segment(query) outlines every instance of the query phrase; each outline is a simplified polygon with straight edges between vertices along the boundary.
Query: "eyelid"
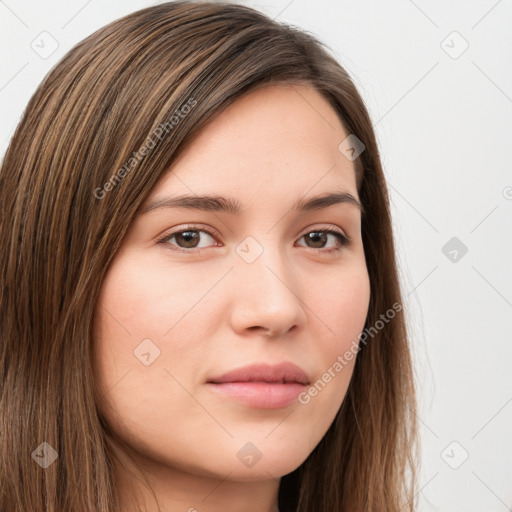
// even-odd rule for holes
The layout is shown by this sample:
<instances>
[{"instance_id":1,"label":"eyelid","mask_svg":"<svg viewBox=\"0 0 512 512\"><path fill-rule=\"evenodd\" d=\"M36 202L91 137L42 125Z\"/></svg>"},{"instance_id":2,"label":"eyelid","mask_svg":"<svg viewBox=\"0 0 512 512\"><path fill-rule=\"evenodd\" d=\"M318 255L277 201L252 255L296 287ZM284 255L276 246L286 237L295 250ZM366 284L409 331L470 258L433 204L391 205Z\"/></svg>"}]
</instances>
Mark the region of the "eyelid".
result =
<instances>
[{"instance_id":1,"label":"eyelid","mask_svg":"<svg viewBox=\"0 0 512 512\"><path fill-rule=\"evenodd\" d=\"M199 223L191 223L178 226L176 229L173 228L165 234L160 237L158 241L172 236L181 232L188 231L203 231L212 236L219 238L221 238L220 233L216 230L208 225L203 224Z\"/></svg>"},{"instance_id":2,"label":"eyelid","mask_svg":"<svg viewBox=\"0 0 512 512\"><path fill-rule=\"evenodd\" d=\"M307 227L302 231L303 234L299 236L301 237L308 233L316 231L327 231L325 232L333 231L343 236L350 242L352 241L351 237L343 230L337 226L330 225L314 224Z\"/></svg>"}]
</instances>

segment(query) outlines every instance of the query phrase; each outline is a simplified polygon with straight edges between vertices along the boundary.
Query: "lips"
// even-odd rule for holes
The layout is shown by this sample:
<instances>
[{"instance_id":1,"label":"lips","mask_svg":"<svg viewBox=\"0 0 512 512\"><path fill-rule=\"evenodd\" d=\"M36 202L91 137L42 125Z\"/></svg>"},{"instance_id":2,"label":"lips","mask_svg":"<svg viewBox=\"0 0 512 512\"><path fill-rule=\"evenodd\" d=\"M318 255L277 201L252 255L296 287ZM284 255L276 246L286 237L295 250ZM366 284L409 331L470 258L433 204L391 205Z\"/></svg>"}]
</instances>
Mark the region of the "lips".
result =
<instances>
[{"instance_id":1,"label":"lips","mask_svg":"<svg viewBox=\"0 0 512 512\"><path fill-rule=\"evenodd\" d=\"M260 409L277 409L285 407L297 402L298 395L309 385L310 379L302 369L292 363L287 362L275 365L261 364L252 365L233 370L220 376L209 379L206 384L212 392L250 407Z\"/></svg>"},{"instance_id":2,"label":"lips","mask_svg":"<svg viewBox=\"0 0 512 512\"><path fill-rule=\"evenodd\" d=\"M230 371L220 376L209 379L209 383L250 382L283 383L298 383L307 386L310 382L306 373L299 367L293 363L285 362L275 365L271 365L263 363L247 366Z\"/></svg>"}]
</instances>

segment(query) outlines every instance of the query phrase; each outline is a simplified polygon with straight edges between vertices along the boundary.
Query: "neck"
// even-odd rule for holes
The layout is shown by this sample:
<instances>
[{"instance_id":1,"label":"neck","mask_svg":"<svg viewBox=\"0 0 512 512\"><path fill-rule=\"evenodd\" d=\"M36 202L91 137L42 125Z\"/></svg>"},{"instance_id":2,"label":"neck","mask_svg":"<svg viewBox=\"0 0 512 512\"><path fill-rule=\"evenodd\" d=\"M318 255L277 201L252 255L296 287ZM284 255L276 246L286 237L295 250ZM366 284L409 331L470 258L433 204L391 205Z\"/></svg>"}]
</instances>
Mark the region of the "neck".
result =
<instances>
[{"instance_id":1,"label":"neck","mask_svg":"<svg viewBox=\"0 0 512 512\"><path fill-rule=\"evenodd\" d=\"M229 479L230 475L221 476L195 472L191 468L185 470L144 461L144 464L138 464L135 472L130 471L125 464L117 464L115 477L121 510L128 512L238 512L279 512L278 503L279 480L271 478L255 481L236 481Z\"/></svg>"}]
</instances>

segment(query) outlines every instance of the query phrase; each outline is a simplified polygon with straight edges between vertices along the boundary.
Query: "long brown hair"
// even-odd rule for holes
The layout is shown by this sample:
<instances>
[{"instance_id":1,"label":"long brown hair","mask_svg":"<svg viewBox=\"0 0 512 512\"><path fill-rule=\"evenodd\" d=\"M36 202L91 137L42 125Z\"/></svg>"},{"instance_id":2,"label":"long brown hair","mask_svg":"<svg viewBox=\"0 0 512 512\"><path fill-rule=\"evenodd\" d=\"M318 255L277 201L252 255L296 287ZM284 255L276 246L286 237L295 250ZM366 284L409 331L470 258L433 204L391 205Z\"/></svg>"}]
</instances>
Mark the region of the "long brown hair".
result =
<instances>
[{"instance_id":1,"label":"long brown hair","mask_svg":"<svg viewBox=\"0 0 512 512\"><path fill-rule=\"evenodd\" d=\"M273 20L251 8L234 4L178 1L143 9L105 26L75 46L46 76L28 105L7 150L0 172L1 303L0 396L0 508L6 512L119 511L112 469L115 454L111 433L98 413L91 360L91 336L94 311L103 277L144 199L182 151L207 122L247 92L276 83L309 84L322 93L338 114L347 132L356 136L366 148L356 160L358 194L364 208L361 229L371 288L370 306L365 326L375 332L360 346L351 383L339 412L323 439L301 466L280 480L279 505L281 512L341 511L408 512L415 510L417 434L414 375L397 269L387 189L370 117L350 77L322 43L304 31ZM382 328L374 328L393 304L397 315Z\"/></svg>"}]
</instances>

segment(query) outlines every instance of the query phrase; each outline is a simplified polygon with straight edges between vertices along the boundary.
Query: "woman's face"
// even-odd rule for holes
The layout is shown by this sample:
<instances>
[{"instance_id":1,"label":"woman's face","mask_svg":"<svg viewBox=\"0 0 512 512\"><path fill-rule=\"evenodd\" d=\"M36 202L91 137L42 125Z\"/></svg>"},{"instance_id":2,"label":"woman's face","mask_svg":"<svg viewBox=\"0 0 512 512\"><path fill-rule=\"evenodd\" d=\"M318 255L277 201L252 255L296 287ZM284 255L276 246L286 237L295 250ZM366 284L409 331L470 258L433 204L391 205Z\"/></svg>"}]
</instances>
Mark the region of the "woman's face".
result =
<instances>
[{"instance_id":1,"label":"woman's face","mask_svg":"<svg viewBox=\"0 0 512 512\"><path fill-rule=\"evenodd\" d=\"M357 205L347 201L323 203L309 208L296 208L296 203L335 193L351 195L358 200L354 164L338 147L348 136L328 102L312 87L279 85L259 89L232 104L200 133L148 196L106 274L96 310L94 339L95 381L102 399L98 406L110 426L154 472L171 468L190 474L241 481L277 478L294 470L307 458L329 428L346 394L356 359L344 357L347 351L355 352L368 310L370 290L361 233L361 214ZM302 369L303 375L281 368L246 371L219 384L221 375L252 365L277 365L288 362ZM191 196L180 206L170 205L170 197ZM199 201L202 196L221 196L227 200ZM228 200L234 202L240 211L223 208ZM351 238L345 246L336 232Z\"/></svg>"}]
</instances>

